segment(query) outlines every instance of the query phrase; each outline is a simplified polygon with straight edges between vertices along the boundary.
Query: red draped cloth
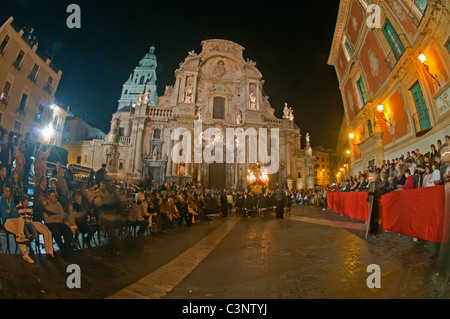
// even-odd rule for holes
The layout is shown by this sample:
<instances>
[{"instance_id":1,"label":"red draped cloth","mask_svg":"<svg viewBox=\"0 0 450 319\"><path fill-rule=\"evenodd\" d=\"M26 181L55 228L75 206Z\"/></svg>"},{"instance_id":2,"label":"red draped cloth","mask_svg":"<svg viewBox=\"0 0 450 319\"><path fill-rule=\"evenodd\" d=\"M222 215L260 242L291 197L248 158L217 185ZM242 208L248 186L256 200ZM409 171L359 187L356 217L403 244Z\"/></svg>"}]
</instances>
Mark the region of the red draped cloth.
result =
<instances>
[{"instance_id":1,"label":"red draped cloth","mask_svg":"<svg viewBox=\"0 0 450 319\"><path fill-rule=\"evenodd\" d=\"M368 192L337 192L327 191L327 204L328 208L336 212L361 221L369 222L369 211L370 205L367 201L368 197Z\"/></svg>"},{"instance_id":2,"label":"red draped cloth","mask_svg":"<svg viewBox=\"0 0 450 319\"><path fill-rule=\"evenodd\" d=\"M418 189L394 191L381 196L380 211L381 227L386 230L406 235L412 237L428 241L440 243L442 241L444 225L445 205L445 185L421 188Z\"/></svg>"}]
</instances>

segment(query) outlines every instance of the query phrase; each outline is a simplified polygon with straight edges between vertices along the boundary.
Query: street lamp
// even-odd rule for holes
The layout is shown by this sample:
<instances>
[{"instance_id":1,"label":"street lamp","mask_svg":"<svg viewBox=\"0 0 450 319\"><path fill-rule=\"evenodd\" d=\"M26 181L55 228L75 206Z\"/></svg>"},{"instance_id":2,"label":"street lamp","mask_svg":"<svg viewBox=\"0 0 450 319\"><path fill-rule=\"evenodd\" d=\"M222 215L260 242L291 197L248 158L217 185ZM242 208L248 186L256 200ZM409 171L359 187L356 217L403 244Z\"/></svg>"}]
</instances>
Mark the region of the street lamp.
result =
<instances>
[{"instance_id":1,"label":"street lamp","mask_svg":"<svg viewBox=\"0 0 450 319\"><path fill-rule=\"evenodd\" d=\"M429 69L429 67L427 63L425 53L424 55L423 53L419 55L418 58L424 66L424 67L429 75L438 83L439 87L441 86L439 81L437 80L437 76L432 74Z\"/></svg>"},{"instance_id":2,"label":"street lamp","mask_svg":"<svg viewBox=\"0 0 450 319\"><path fill-rule=\"evenodd\" d=\"M54 130L51 124L50 123L47 127L41 130L41 134L48 142L54 134Z\"/></svg>"},{"instance_id":3,"label":"street lamp","mask_svg":"<svg viewBox=\"0 0 450 319\"><path fill-rule=\"evenodd\" d=\"M387 123L391 126L392 126L391 119L386 117L386 115L384 111L384 106L381 104L377 106L377 109L379 113L381 118Z\"/></svg>"}]
</instances>

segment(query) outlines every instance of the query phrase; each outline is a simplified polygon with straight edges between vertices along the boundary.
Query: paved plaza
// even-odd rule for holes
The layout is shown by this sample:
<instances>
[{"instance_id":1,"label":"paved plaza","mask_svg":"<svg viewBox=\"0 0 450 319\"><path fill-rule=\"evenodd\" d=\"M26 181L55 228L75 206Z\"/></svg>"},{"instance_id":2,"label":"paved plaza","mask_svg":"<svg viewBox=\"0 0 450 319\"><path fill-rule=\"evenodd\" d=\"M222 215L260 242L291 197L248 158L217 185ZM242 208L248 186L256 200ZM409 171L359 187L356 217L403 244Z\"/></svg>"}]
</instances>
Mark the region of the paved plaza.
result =
<instances>
[{"instance_id":1,"label":"paved plaza","mask_svg":"<svg viewBox=\"0 0 450 319\"><path fill-rule=\"evenodd\" d=\"M184 299L266 299L405 298L409 299L450 298L449 291L435 284L435 272L438 250L436 245L391 233L383 232L376 238L365 239L365 224L330 211L322 211L319 207L294 206L291 216L281 219L270 216L266 218L248 218L233 216L226 218L215 218L209 223L199 223L189 227L176 227L161 234L126 239L113 248L108 244L76 252L71 263L79 265L81 272L81 288L68 289L66 284L68 263L62 261L50 262L44 257L36 257L36 265L26 264L18 255L1 255L0 268L9 270L0 273L0 298L134 298ZM379 265L381 272L381 288L368 288L366 280L372 274L367 272L367 267L372 264Z\"/></svg>"}]
</instances>

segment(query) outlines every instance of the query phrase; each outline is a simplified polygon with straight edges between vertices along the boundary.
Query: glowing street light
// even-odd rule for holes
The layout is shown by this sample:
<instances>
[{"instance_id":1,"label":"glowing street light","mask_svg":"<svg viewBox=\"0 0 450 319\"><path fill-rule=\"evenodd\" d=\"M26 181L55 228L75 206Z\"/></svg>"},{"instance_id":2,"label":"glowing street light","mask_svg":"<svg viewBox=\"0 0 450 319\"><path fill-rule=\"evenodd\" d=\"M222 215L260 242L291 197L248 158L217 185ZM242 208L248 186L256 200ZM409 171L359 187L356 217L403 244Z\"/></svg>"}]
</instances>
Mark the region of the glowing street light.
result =
<instances>
[{"instance_id":1,"label":"glowing street light","mask_svg":"<svg viewBox=\"0 0 450 319\"><path fill-rule=\"evenodd\" d=\"M418 57L420 61L424 64L426 63L426 56L424 54L420 54Z\"/></svg>"},{"instance_id":2,"label":"glowing street light","mask_svg":"<svg viewBox=\"0 0 450 319\"><path fill-rule=\"evenodd\" d=\"M354 137L354 133L350 133L349 136L350 139L353 139Z\"/></svg>"},{"instance_id":3,"label":"glowing street light","mask_svg":"<svg viewBox=\"0 0 450 319\"><path fill-rule=\"evenodd\" d=\"M41 131L42 136L47 139L49 140L53 135L54 133L53 127L50 125L49 125Z\"/></svg>"}]
</instances>

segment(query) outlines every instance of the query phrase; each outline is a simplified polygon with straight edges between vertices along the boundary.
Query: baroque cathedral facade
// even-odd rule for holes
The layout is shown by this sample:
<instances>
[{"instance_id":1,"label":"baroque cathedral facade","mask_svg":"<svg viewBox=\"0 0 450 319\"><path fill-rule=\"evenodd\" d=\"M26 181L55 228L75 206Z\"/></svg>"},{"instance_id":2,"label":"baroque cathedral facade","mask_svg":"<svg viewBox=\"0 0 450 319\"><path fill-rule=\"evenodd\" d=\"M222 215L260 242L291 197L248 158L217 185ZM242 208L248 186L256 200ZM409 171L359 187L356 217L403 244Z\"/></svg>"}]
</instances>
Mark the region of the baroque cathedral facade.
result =
<instances>
[{"instance_id":1,"label":"baroque cathedral facade","mask_svg":"<svg viewBox=\"0 0 450 319\"><path fill-rule=\"evenodd\" d=\"M227 129L241 129L247 132L254 129L258 136L262 128L270 132L277 128L277 141L270 139L269 144L277 142L278 170L269 176L272 187L309 188L314 186L314 160L307 133L305 149L301 149L301 133L294 121L292 110L285 105L283 118L277 118L267 96L264 95L262 75L256 67L256 63L243 57L244 47L230 41L219 39L202 41L202 52L197 54L192 50L175 72L175 83L171 86L166 86L164 95L158 98L156 83L157 61L153 45L124 84L117 111L112 115L110 131L105 139L91 141L82 145L78 150L81 156L92 156L89 162L94 170L106 163L108 173L119 178L124 178L148 176L156 182L165 181L183 186L188 182L206 187L222 188L245 189L247 185L247 173L259 164L249 161L254 150L250 136L244 139L245 161L217 163L196 162L189 160L180 162L174 160L172 152L177 141L169 134L180 127L192 133L188 138L194 144L194 123L201 121L202 134L200 144L203 150L207 143L203 138L203 132L210 128L219 129L224 135ZM194 154L194 147L187 150ZM267 148L270 153L270 146L258 145Z\"/></svg>"}]
</instances>

